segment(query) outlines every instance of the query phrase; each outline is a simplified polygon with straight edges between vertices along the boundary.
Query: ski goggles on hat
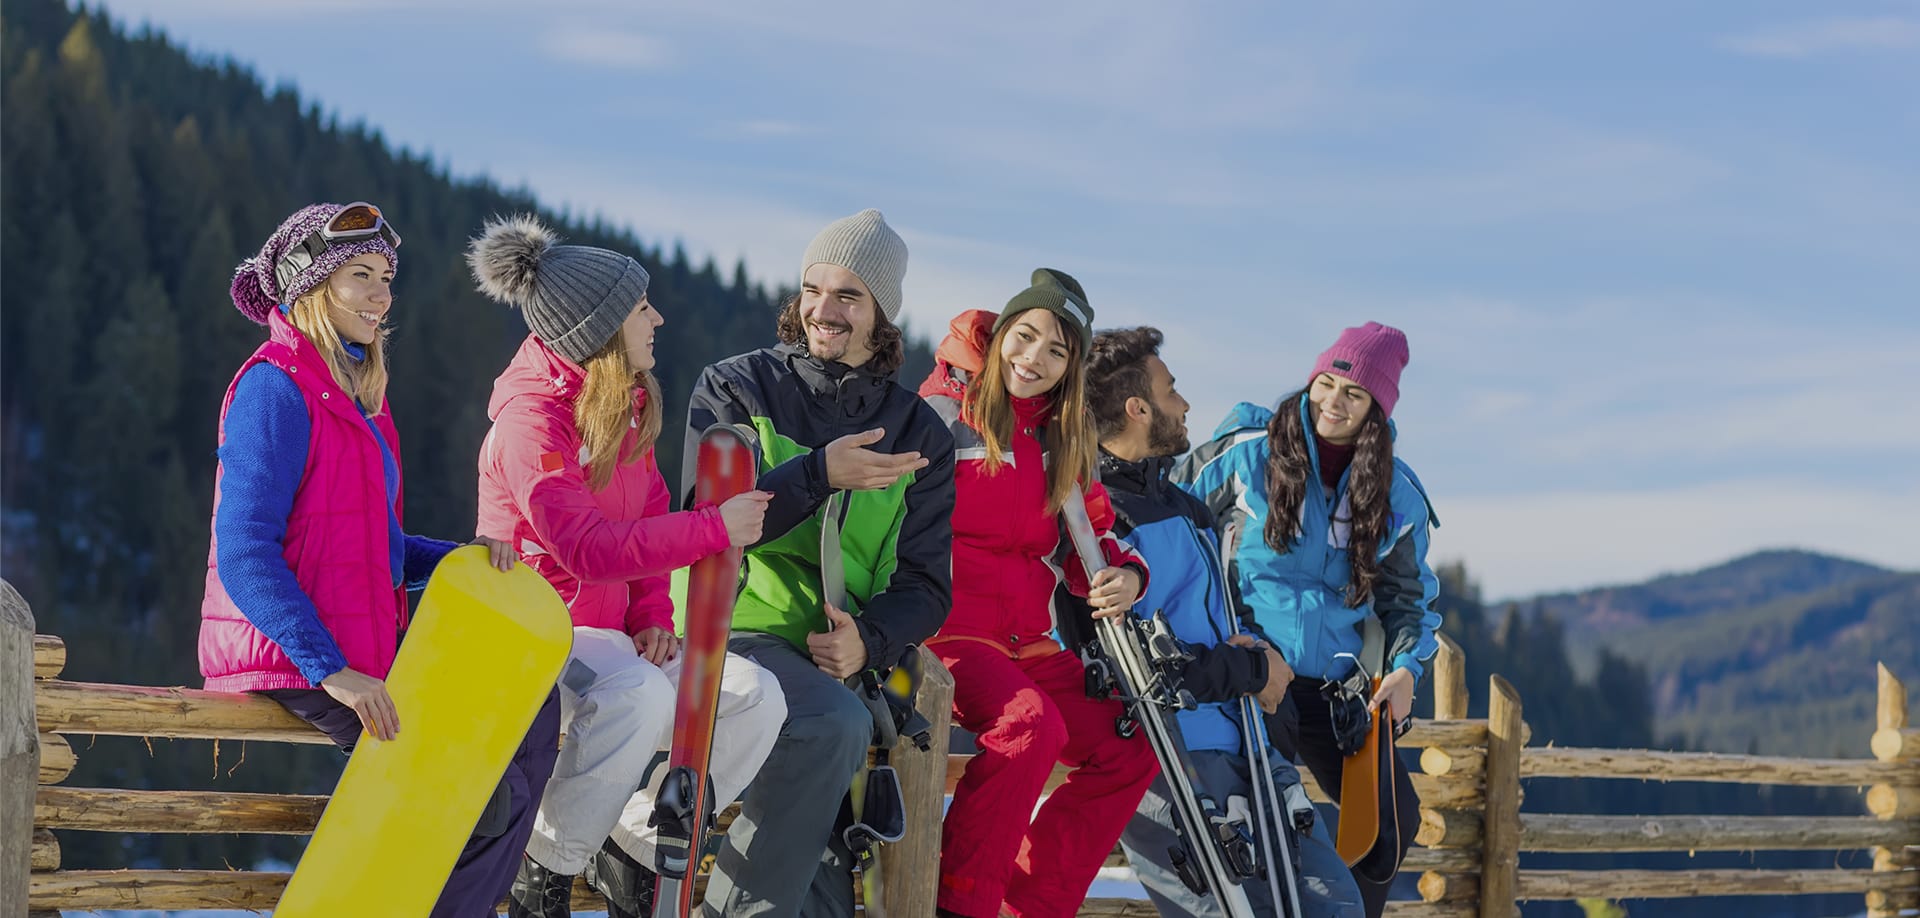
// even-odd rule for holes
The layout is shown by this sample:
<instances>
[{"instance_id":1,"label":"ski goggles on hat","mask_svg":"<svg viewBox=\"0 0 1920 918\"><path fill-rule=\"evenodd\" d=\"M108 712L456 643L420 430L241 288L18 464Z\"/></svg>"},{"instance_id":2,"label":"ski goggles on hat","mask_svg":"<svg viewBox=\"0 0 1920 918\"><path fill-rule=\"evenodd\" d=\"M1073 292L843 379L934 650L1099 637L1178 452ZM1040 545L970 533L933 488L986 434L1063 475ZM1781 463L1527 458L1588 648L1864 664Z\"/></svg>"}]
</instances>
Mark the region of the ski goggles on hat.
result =
<instances>
[{"instance_id":1,"label":"ski goggles on hat","mask_svg":"<svg viewBox=\"0 0 1920 918\"><path fill-rule=\"evenodd\" d=\"M401 244L401 237L386 219L379 207L366 202L353 202L333 216L327 223L287 250L276 265L276 283L283 291L297 275L311 267L320 255L332 247L380 238L397 251Z\"/></svg>"}]
</instances>

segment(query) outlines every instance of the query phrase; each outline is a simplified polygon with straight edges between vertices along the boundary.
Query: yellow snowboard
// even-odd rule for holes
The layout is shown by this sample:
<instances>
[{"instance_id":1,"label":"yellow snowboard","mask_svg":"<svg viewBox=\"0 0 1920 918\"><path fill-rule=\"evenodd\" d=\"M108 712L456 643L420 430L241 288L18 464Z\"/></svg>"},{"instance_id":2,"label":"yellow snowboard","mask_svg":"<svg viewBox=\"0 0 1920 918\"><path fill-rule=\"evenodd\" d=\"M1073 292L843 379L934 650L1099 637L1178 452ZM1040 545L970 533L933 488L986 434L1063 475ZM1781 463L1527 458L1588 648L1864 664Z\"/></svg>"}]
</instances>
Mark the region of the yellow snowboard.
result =
<instances>
[{"instance_id":1,"label":"yellow snowboard","mask_svg":"<svg viewBox=\"0 0 1920 918\"><path fill-rule=\"evenodd\" d=\"M398 714L401 732L391 743L363 734L274 913L281 918L367 914L428 915L501 777L569 657L572 632L568 610L547 581L522 563L506 574L489 566L487 548L469 545L449 553L435 569L386 683Z\"/></svg>"}]
</instances>

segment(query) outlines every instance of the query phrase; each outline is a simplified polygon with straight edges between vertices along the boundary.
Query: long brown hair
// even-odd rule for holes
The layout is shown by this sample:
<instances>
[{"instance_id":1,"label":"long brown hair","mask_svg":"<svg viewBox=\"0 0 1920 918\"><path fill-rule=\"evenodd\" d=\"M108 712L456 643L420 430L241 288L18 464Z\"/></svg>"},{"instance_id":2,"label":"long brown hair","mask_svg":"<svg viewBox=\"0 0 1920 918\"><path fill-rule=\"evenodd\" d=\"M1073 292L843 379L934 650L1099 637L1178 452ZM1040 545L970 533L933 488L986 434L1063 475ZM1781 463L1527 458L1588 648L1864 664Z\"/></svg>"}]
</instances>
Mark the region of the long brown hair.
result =
<instances>
[{"instance_id":1,"label":"long brown hair","mask_svg":"<svg viewBox=\"0 0 1920 918\"><path fill-rule=\"evenodd\" d=\"M875 375L883 377L891 376L906 361L902 330L886 318L876 305L874 309L874 325L869 335L868 346L873 355L863 367ZM776 330L779 340L790 345L803 345L807 339L799 308L800 294L794 294L784 304L777 316Z\"/></svg>"},{"instance_id":2,"label":"long brown hair","mask_svg":"<svg viewBox=\"0 0 1920 918\"><path fill-rule=\"evenodd\" d=\"M1092 478L1099 443L1085 393L1085 363L1078 337L1062 330L1068 356L1067 370L1049 393L1053 417L1046 425L1044 446L1049 456L1047 499L1047 513L1057 513L1064 505L1074 484ZM985 470L989 476L997 474L1004 461L1001 454L1012 441L1015 416L1006 382L1007 362L1001 354L1002 343L1016 323L1010 321L1002 324L987 346L983 370L969 381L963 405L964 416L981 434L985 448Z\"/></svg>"},{"instance_id":3,"label":"long brown hair","mask_svg":"<svg viewBox=\"0 0 1920 918\"><path fill-rule=\"evenodd\" d=\"M330 315L346 309L335 300L328 283L323 282L296 300L289 309L289 320L317 349L338 385L356 401L368 415L378 415L382 409L389 377L386 363L385 344L390 329L384 323L380 326L363 359L356 361L349 356L345 343Z\"/></svg>"},{"instance_id":4,"label":"long brown hair","mask_svg":"<svg viewBox=\"0 0 1920 918\"><path fill-rule=\"evenodd\" d=\"M1346 607L1357 608L1369 601L1379 576L1378 548L1387 533L1390 516L1390 495L1395 473L1392 450L1392 436L1385 416L1377 401L1370 407L1356 435L1354 455L1347 474L1350 536L1349 542L1350 576L1346 592ZM1310 451L1315 447L1302 419L1306 388L1282 398L1267 429L1269 456L1266 472L1268 511L1264 529L1265 542L1277 553L1286 554L1300 537L1300 511L1314 470Z\"/></svg>"},{"instance_id":5,"label":"long brown hair","mask_svg":"<svg viewBox=\"0 0 1920 918\"><path fill-rule=\"evenodd\" d=\"M654 446L662 427L659 386L652 373L633 369L627 355L623 334L616 334L582 365L586 378L574 406L575 423L589 457L586 463L590 487L598 492L610 483L616 466L637 460ZM638 434L631 448L622 450L630 430ZM645 391L644 403L635 409L635 390Z\"/></svg>"}]
</instances>

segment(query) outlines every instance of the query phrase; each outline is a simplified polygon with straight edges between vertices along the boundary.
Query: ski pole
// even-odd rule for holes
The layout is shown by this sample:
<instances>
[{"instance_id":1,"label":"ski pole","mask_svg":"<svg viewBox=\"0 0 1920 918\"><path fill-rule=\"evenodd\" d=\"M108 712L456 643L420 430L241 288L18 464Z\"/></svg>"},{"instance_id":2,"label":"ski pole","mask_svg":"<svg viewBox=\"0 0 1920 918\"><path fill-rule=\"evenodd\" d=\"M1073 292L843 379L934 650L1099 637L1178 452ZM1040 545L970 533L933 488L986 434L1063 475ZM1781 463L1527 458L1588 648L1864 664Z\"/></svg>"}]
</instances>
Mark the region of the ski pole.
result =
<instances>
[{"instance_id":1,"label":"ski pole","mask_svg":"<svg viewBox=\"0 0 1920 918\"><path fill-rule=\"evenodd\" d=\"M1277 908L1284 899L1289 918L1303 918L1291 851L1285 835L1292 820L1285 801L1273 783L1269 740L1256 702L1251 698L1243 698L1241 704L1247 742L1253 751L1250 759L1256 802L1256 819L1259 824L1262 842L1267 848L1269 889ZM1284 880L1274 869L1276 862ZM1265 799L1264 806L1259 800L1263 795ZM1277 822L1286 816L1286 823ZM1262 817L1272 815L1273 821Z\"/></svg>"}]
</instances>

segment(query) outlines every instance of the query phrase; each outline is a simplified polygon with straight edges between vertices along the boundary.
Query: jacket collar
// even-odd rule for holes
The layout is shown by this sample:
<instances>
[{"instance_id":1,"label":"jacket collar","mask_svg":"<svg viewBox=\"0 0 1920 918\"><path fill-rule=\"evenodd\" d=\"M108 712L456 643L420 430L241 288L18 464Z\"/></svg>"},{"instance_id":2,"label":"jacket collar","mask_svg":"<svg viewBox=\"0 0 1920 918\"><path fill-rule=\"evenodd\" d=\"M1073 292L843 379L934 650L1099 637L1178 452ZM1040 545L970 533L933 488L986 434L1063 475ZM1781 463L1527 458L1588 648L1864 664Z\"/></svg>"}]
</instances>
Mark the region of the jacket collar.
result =
<instances>
[{"instance_id":1,"label":"jacket collar","mask_svg":"<svg viewBox=\"0 0 1920 918\"><path fill-rule=\"evenodd\" d=\"M552 350L534 334L528 334L505 370L496 378L487 411L490 420L497 419L508 402L521 395L556 397L571 404L584 386L585 373L582 368Z\"/></svg>"},{"instance_id":2,"label":"jacket collar","mask_svg":"<svg viewBox=\"0 0 1920 918\"><path fill-rule=\"evenodd\" d=\"M803 342L796 344L781 343L773 351L789 366L811 394L817 399L834 402L843 418L863 418L878 409L884 400L889 377L878 374L864 366L852 367L838 361L825 360L811 355Z\"/></svg>"},{"instance_id":3,"label":"jacket collar","mask_svg":"<svg viewBox=\"0 0 1920 918\"><path fill-rule=\"evenodd\" d=\"M1009 396L1009 401L1015 413L1016 419L1023 425L1045 425L1052 418L1052 400L1049 394L1022 398Z\"/></svg>"},{"instance_id":4,"label":"jacket collar","mask_svg":"<svg viewBox=\"0 0 1920 918\"><path fill-rule=\"evenodd\" d=\"M324 391L338 394L342 398L323 400L330 410L365 418L376 408L384 409L385 405L377 406L361 406L335 379L330 368L316 346L278 309L269 314L269 337L271 341L288 349L291 353L290 359L293 365L310 373L310 381L322 386Z\"/></svg>"},{"instance_id":5,"label":"jacket collar","mask_svg":"<svg viewBox=\"0 0 1920 918\"><path fill-rule=\"evenodd\" d=\"M1135 461L1126 460L1109 453L1103 447L1100 451L1098 465L1101 484L1111 490L1118 490L1139 494L1159 494L1168 484L1170 471L1176 459L1170 456L1151 456Z\"/></svg>"}]
</instances>

